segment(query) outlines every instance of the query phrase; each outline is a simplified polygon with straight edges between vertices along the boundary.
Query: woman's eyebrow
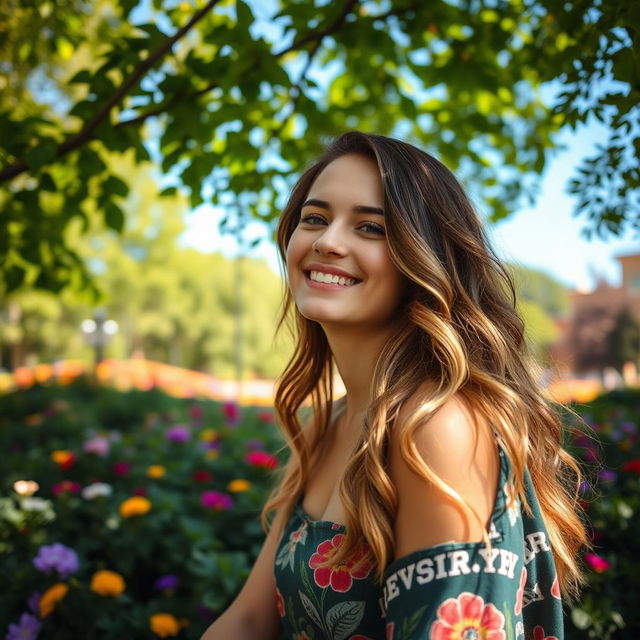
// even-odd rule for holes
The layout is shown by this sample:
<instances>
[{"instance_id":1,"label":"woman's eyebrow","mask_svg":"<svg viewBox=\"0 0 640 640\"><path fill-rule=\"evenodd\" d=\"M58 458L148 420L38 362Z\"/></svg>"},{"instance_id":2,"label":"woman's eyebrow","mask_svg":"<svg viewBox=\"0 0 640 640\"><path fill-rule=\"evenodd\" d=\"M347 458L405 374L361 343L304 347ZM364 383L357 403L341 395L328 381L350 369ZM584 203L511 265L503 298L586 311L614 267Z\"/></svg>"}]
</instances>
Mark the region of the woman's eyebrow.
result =
<instances>
[{"instance_id":1,"label":"woman's eyebrow","mask_svg":"<svg viewBox=\"0 0 640 640\"><path fill-rule=\"evenodd\" d=\"M356 205L351 210L357 213L361 213L379 215L383 216L384 212L382 208L378 207L363 205ZM301 208L309 206L314 206L328 210L332 210L329 203L325 201L317 199L308 199L303 204Z\"/></svg>"}]
</instances>

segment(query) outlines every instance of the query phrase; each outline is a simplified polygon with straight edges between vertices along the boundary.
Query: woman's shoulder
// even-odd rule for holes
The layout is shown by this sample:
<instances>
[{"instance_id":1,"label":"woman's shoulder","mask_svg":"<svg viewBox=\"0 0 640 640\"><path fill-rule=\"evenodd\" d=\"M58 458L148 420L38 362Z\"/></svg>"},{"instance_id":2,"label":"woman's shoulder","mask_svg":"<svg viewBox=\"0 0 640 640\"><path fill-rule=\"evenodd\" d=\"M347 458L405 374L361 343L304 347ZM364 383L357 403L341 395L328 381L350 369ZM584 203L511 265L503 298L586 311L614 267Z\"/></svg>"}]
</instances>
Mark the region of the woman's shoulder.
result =
<instances>
[{"instance_id":1,"label":"woman's shoulder","mask_svg":"<svg viewBox=\"0 0 640 640\"><path fill-rule=\"evenodd\" d=\"M493 510L496 486L500 470L500 461L496 439L489 425L462 394L454 394L434 411L428 399L430 395L424 388L415 392L402 406L392 430L389 453L389 475L396 489L399 502L394 527L397 557L418 549L449 541L477 541L482 539ZM476 515L464 505L471 506Z\"/></svg>"}]
</instances>

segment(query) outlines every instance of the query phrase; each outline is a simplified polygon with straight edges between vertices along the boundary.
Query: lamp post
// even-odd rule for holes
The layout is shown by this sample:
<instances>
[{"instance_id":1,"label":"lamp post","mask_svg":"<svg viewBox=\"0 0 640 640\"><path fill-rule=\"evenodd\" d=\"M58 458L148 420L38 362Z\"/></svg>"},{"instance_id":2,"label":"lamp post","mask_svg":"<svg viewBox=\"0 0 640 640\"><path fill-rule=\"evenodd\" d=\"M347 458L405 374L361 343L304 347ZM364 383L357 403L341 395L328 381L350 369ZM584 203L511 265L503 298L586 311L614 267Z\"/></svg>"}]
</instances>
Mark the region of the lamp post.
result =
<instances>
[{"instance_id":1,"label":"lamp post","mask_svg":"<svg viewBox=\"0 0 640 640\"><path fill-rule=\"evenodd\" d=\"M118 324L115 320L107 319L107 311L103 308L99 308L94 311L93 319L87 319L83 320L81 325L82 331L88 344L94 348L95 352L95 372L104 357L104 347L118 331Z\"/></svg>"}]
</instances>

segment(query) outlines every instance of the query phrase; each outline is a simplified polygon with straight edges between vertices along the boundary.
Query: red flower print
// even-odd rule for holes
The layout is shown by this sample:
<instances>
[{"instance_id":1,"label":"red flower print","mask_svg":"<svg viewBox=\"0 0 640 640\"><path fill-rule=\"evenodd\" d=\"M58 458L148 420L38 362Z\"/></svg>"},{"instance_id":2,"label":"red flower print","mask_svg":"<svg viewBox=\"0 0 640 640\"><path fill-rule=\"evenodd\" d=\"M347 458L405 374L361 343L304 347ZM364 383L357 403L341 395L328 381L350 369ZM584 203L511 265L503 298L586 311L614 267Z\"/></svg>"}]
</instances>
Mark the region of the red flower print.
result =
<instances>
[{"instance_id":1,"label":"red flower print","mask_svg":"<svg viewBox=\"0 0 640 640\"><path fill-rule=\"evenodd\" d=\"M393 640L394 626L394 622L388 622L386 625L386 632L385 637L386 635L386 640Z\"/></svg>"},{"instance_id":2,"label":"red flower print","mask_svg":"<svg viewBox=\"0 0 640 640\"><path fill-rule=\"evenodd\" d=\"M526 583L527 575L527 571L524 566L522 569L519 586L516 596L516 603L514 607L514 614L519 615L522 610L523 599L524 593L524 588Z\"/></svg>"},{"instance_id":3,"label":"red flower print","mask_svg":"<svg viewBox=\"0 0 640 640\"><path fill-rule=\"evenodd\" d=\"M561 599L561 597L558 578L556 576L552 584L551 589L551 595L557 599Z\"/></svg>"},{"instance_id":4,"label":"red flower print","mask_svg":"<svg viewBox=\"0 0 640 640\"><path fill-rule=\"evenodd\" d=\"M557 636L545 636L544 628L538 625L533 629L534 640L558 640Z\"/></svg>"},{"instance_id":5,"label":"red flower print","mask_svg":"<svg viewBox=\"0 0 640 640\"><path fill-rule=\"evenodd\" d=\"M284 600L280 591L276 585L275 590L276 604L279 616L281 617L285 617L285 605Z\"/></svg>"},{"instance_id":6,"label":"red flower print","mask_svg":"<svg viewBox=\"0 0 640 640\"><path fill-rule=\"evenodd\" d=\"M485 603L482 597L468 592L463 592L456 598L450 598L444 601L438 608L437 612L438 618L433 624L430 631L430 640L466 640L470 638L480 638L484 640L505 640L504 624L505 620L503 614L491 603Z\"/></svg>"},{"instance_id":7,"label":"red flower print","mask_svg":"<svg viewBox=\"0 0 640 640\"><path fill-rule=\"evenodd\" d=\"M353 579L363 579L368 576L372 568L372 564L368 561L362 561L367 551L367 546L363 544L358 552L347 562L335 567L317 567L320 563L329 559L333 556L344 538L344 534L336 534L331 540L327 540L319 544L316 551L309 560L309 567L314 570L314 579L317 586L324 588L330 585L335 592L346 592L351 588Z\"/></svg>"}]
</instances>

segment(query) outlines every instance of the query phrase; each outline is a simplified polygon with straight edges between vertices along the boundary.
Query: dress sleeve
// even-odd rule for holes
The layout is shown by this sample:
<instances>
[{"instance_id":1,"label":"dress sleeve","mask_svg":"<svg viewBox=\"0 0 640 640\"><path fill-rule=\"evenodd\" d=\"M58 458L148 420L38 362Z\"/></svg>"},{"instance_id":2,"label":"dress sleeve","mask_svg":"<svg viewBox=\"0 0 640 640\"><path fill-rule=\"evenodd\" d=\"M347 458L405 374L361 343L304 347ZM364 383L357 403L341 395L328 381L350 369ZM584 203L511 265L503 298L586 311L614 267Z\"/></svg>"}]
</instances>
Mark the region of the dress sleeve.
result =
<instances>
[{"instance_id":1,"label":"dress sleeve","mask_svg":"<svg viewBox=\"0 0 640 640\"><path fill-rule=\"evenodd\" d=\"M502 536L495 535L489 550L485 543L446 543L414 552L392 562L385 570L383 590L387 624L386 629L387 640L427 639L432 640L464 640L471 639L500 640L515 639L522 626L523 559L508 546Z\"/></svg>"}]
</instances>

